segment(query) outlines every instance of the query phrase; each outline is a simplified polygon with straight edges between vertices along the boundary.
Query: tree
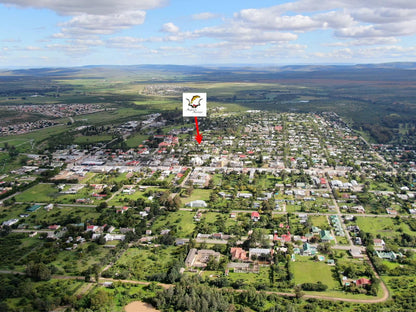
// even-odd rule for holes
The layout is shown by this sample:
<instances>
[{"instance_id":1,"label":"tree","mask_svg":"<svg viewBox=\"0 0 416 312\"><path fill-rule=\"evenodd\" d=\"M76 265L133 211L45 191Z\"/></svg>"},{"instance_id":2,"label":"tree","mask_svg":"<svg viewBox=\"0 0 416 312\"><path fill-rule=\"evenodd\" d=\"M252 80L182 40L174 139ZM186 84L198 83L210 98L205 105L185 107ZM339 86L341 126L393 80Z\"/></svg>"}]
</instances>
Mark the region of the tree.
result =
<instances>
[{"instance_id":1,"label":"tree","mask_svg":"<svg viewBox=\"0 0 416 312\"><path fill-rule=\"evenodd\" d=\"M301 287L298 285L294 287L295 295L296 299L297 297L298 299L303 297L304 296L304 292L303 292Z\"/></svg>"},{"instance_id":2,"label":"tree","mask_svg":"<svg viewBox=\"0 0 416 312\"><path fill-rule=\"evenodd\" d=\"M26 271L27 275L37 281L46 281L50 279L51 277L51 273L48 267L43 263L38 263L30 262L27 266Z\"/></svg>"},{"instance_id":3,"label":"tree","mask_svg":"<svg viewBox=\"0 0 416 312\"><path fill-rule=\"evenodd\" d=\"M91 306L91 309L101 311L112 311L113 299L112 295L104 290L100 289L90 297Z\"/></svg>"}]
</instances>

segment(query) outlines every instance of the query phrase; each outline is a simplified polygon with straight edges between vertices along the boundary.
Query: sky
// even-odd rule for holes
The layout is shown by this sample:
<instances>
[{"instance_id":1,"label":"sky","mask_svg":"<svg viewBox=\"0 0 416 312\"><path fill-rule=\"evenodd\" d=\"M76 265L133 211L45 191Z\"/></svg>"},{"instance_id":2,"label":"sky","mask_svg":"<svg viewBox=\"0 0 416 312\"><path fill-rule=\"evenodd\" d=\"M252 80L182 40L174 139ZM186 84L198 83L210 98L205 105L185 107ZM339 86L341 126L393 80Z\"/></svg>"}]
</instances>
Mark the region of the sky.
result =
<instances>
[{"instance_id":1,"label":"sky","mask_svg":"<svg viewBox=\"0 0 416 312\"><path fill-rule=\"evenodd\" d=\"M302 64L347 64L416 61L416 0L299 0L289 1L251 0L210 0L206 1L186 0L0 0L0 67L33 67L101 65L160 64L203 65L216 64L273 64L277 65Z\"/></svg>"}]
</instances>

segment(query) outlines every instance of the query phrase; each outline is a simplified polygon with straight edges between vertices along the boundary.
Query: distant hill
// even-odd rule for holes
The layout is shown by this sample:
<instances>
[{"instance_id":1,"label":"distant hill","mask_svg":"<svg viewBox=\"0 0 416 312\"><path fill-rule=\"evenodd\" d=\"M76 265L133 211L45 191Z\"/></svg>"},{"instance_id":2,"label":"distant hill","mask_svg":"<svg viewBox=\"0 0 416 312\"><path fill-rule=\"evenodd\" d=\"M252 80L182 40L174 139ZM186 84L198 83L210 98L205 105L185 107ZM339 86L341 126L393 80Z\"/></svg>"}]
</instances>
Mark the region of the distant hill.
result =
<instances>
[{"instance_id":1,"label":"distant hill","mask_svg":"<svg viewBox=\"0 0 416 312\"><path fill-rule=\"evenodd\" d=\"M192 80L192 76L202 80L213 81L238 81L242 79L254 81L262 80L289 79L298 79L319 80L323 79L348 80L383 81L405 81L416 80L416 62L397 62L395 63L369 64L345 65L307 65L269 66L249 65L237 67L225 66L198 66L176 65L127 65L123 66L111 65L95 65L65 68L40 68L9 70L0 71L0 77L9 76L24 76L37 77L70 79L75 77L92 78L131 77L149 75L150 79L155 78L162 79L161 74L166 78L170 79L174 78L178 81L188 81ZM189 77L175 77L179 75L192 75Z\"/></svg>"}]
</instances>

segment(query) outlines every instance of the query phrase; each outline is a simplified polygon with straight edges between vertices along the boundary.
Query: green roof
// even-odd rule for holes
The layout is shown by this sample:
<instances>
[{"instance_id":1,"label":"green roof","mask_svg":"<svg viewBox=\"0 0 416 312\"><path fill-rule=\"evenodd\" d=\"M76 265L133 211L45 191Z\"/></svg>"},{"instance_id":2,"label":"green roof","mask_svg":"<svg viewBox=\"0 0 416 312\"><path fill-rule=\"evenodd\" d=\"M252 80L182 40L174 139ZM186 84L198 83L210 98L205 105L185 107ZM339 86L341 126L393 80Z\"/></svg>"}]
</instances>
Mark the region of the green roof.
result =
<instances>
[{"instance_id":1,"label":"green roof","mask_svg":"<svg viewBox=\"0 0 416 312\"><path fill-rule=\"evenodd\" d=\"M28 210L26 211L33 212L37 210L42 206L39 205L34 205L32 206L26 209Z\"/></svg>"},{"instance_id":2,"label":"green roof","mask_svg":"<svg viewBox=\"0 0 416 312\"><path fill-rule=\"evenodd\" d=\"M330 231L325 230L321 230L320 234L321 240L333 240L333 238L330 232Z\"/></svg>"}]
</instances>

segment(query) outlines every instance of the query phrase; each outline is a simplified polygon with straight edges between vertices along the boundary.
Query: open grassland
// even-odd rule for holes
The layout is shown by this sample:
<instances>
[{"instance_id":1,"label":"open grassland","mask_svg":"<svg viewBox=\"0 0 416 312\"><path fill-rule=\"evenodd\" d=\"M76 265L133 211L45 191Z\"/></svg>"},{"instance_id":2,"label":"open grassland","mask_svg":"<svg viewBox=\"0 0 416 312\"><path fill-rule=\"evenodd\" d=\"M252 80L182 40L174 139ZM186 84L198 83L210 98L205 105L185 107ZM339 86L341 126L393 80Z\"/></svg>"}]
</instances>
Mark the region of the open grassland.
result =
<instances>
[{"instance_id":1,"label":"open grassland","mask_svg":"<svg viewBox=\"0 0 416 312\"><path fill-rule=\"evenodd\" d=\"M188 197L181 198L181 200L184 205L190 202L197 200L201 200L208 201L210 196L211 190L199 189L194 189L191 195Z\"/></svg>"},{"instance_id":2,"label":"open grassland","mask_svg":"<svg viewBox=\"0 0 416 312\"><path fill-rule=\"evenodd\" d=\"M334 279L333 267L323 262L310 260L310 257L302 256L296 256L296 260L293 264L294 279L296 284L309 283L315 283L319 281L328 286L328 290L334 290L339 288L340 286L339 282Z\"/></svg>"},{"instance_id":3,"label":"open grassland","mask_svg":"<svg viewBox=\"0 0 416 312\"><path fill-rule=\"evenodd\" d=\"M110 270L111 274L118 275L127 276L132 279L141 280L145 280L147 276L159 273L166 272L171 264L177 257L177 253L180 247L169 246L171 247L160 247L138 248L129 248L115 264Z\"/></svg>"},{"instance_id":4,"label":"open grassland","mask_svg":"<svg viewBox=\"0 0 416 312\"><path fill-rule=\"evenodd\" d=\"M416 236L416 232L413 232L406 223L402 222L398 223L392 218L383 218L361 217L357 217L356 223L360 228L361 230L372 234L376 237L378 233L382 236L389 237L397 237L402 233L406 233L412 236Z\"/></svg>"},{"instance_id":5,"label":"open grassland","mask_svg":"<svg viewBox=\"0 0 416 312\"><path fill-rule=\"evenodd\" d=\"M161 230L166 229L170 229L175 228L177 233L176 236L182 238L190 237L192 234L196 226L193 220L195 213L187 211L177 211L169 214L170 215L165 215L161 216L153 223L152 228L153 233L159 234Z\"/></svg>"}]
</instances>

